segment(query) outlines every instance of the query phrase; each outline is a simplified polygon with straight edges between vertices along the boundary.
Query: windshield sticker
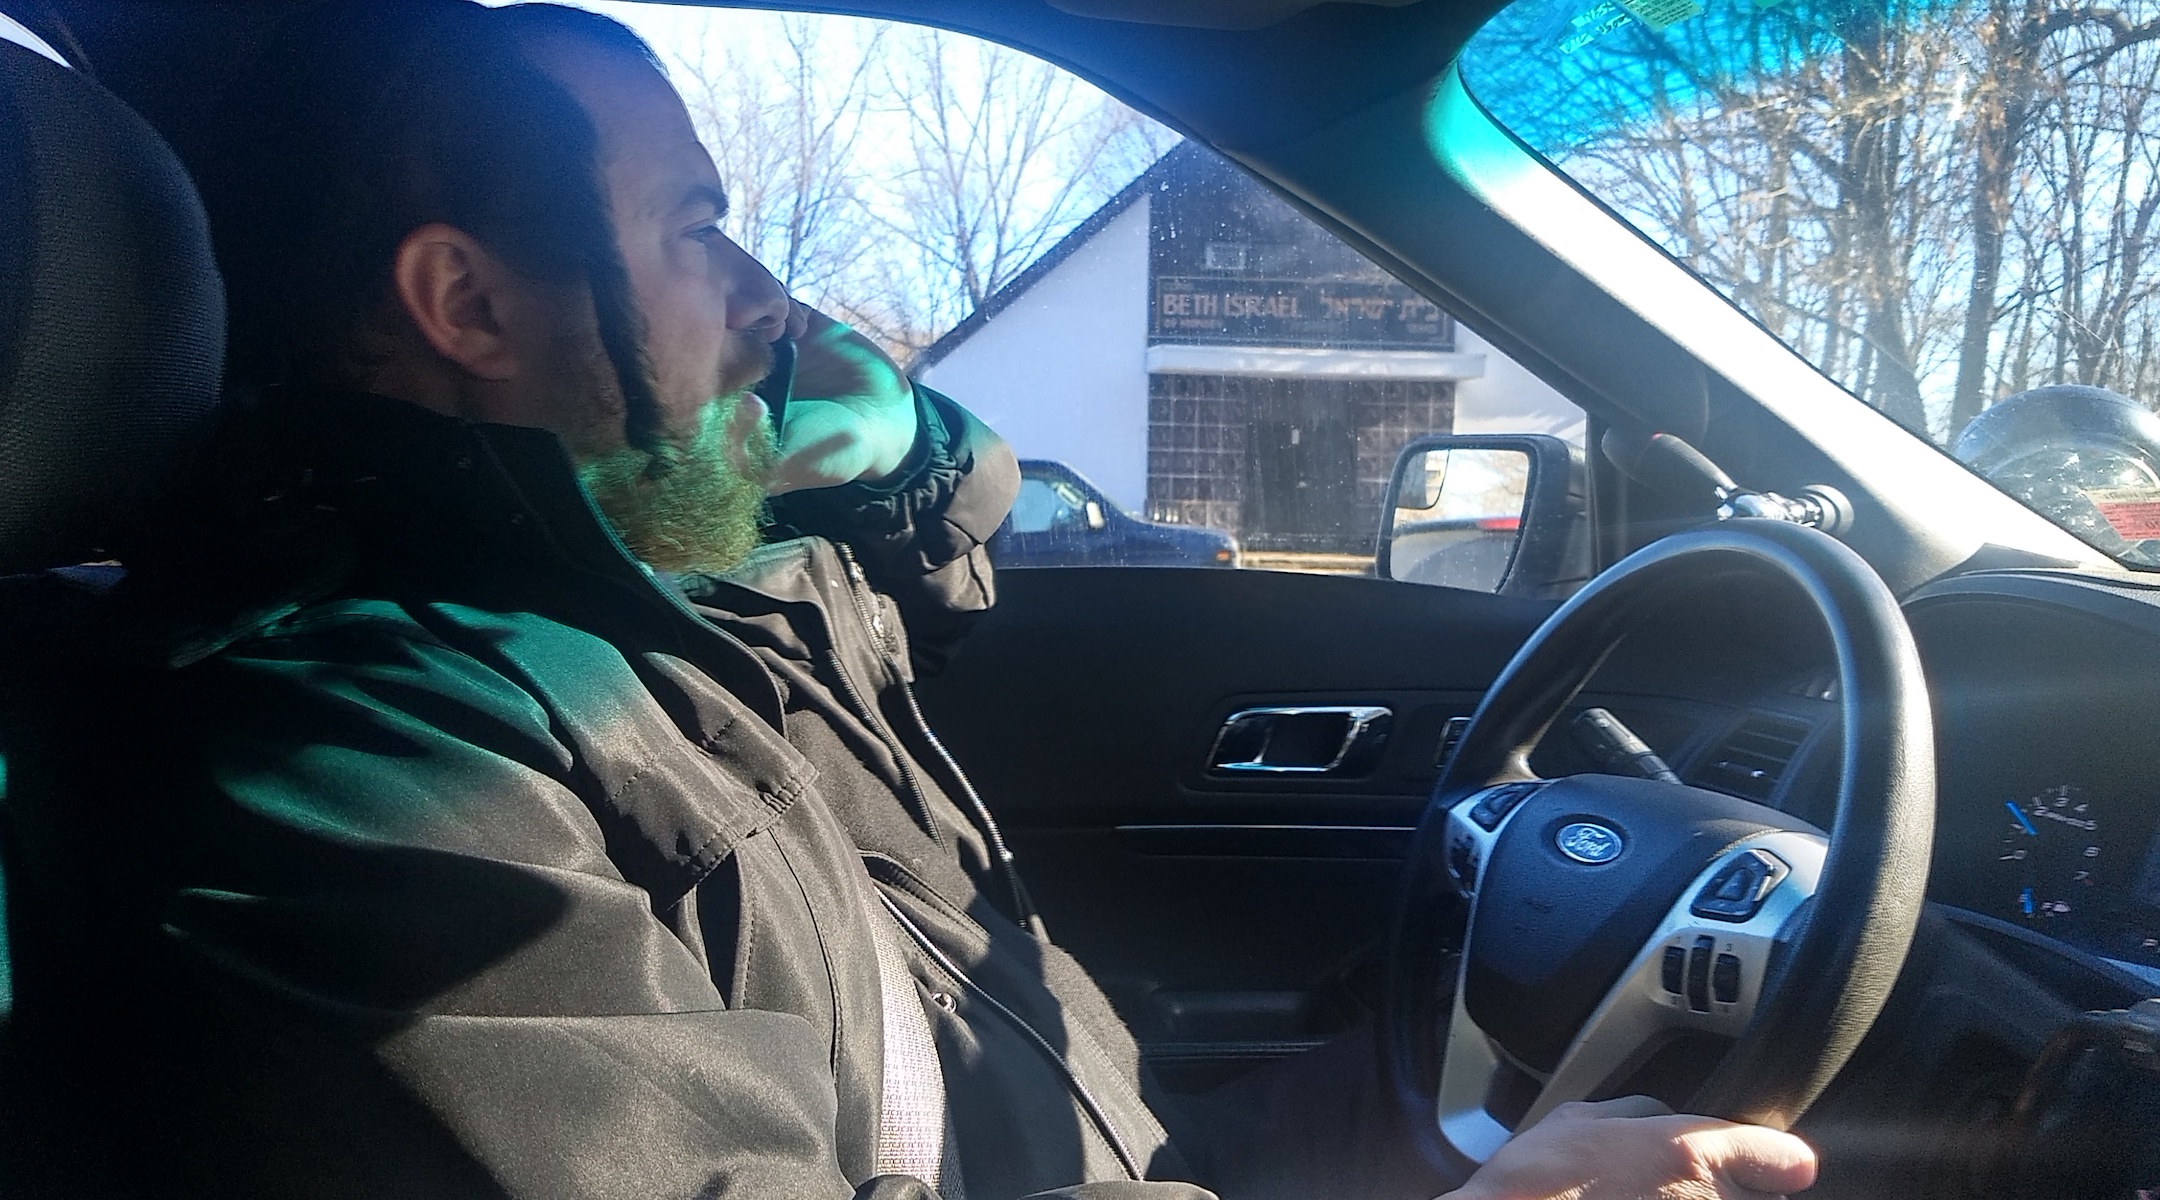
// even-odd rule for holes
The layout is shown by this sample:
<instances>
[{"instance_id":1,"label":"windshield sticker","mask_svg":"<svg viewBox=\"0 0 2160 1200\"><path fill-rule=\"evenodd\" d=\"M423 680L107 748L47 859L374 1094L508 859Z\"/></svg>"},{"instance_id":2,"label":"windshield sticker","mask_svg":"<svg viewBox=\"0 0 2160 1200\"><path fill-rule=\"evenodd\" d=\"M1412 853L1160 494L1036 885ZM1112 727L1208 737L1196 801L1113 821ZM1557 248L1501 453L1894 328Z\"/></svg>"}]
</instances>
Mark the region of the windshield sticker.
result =
<instances>
[{"instance_id":1,"label":"windshield sticker","mask_svg":"<svg viewBox=\"0 0 2160 1200\"><path fill-rule=\"evenodd\" d=\"M2160 538L2160 488L2113 488L2109 489L2086 489L2085 494L2119 536L2130 542Z\"/></svg>"},{"instance_id":2,"label":"windshield sticker","mask_svg":"<svg viewBox=\"0 0 2160 1200\"><path fill-rule=\"evenodd\" d=\"M1559 47L1564 54L1577 53L1595 41L1627 23L1631 18L1631 13L1614 0L1605 0L1569 19L1573 31L1561 39Z\"/></svg>"},{"instance_id":3,"label":"windshield sticker","mask_svg":"<svg viewBox=\"0 0 2160 1200\"><path fill-rule=\"evenodd\" d=\"M1619 0L1623 6L1654 33L1662 33L1670 26L1704 13L1704 7L1695 0Z\"/></svg>"}]
</instances>

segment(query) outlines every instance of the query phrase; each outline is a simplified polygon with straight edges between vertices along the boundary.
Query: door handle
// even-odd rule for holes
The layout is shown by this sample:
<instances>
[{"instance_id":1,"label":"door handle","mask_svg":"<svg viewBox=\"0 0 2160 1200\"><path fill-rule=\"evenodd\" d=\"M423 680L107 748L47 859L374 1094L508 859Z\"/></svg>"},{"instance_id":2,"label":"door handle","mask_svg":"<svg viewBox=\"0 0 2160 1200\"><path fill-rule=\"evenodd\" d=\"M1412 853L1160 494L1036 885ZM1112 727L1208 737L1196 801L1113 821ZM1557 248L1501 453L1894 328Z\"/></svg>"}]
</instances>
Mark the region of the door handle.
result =
<instances>
[{"instance_id":1,"label":"door handle","mask_svg":"<svg viewBox=\"0 0 2160 1200\"><path fill-rule=\"evenodd\" d=\"M1390 708L1379 706L1291 706L1243 709L1230 716L1217 735L1209 759L1209 771L1216 773L1322 776L1349 776L1368 770L1377 760L1393 720Z\"/></svg>"}]
</instances>

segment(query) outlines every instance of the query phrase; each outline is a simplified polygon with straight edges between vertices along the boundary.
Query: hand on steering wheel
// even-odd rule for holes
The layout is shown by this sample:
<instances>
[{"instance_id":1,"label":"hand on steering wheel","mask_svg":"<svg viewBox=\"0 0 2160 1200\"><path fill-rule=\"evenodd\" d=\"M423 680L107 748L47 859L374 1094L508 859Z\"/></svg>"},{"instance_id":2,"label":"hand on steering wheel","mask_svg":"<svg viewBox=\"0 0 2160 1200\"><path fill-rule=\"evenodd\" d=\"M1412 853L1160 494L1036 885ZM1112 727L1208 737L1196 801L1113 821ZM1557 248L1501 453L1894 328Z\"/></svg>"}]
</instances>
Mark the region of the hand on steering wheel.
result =
<instances>
[{"instance_id":1,"label":"hand on steering wheel","mask_svg":"<svg viewBox=\"0 0 2160 1200\"><path fill-rule=\"evenodd\" d=\"M1782 1195L1811 1187L1816 1173L1816 1158L1808 1144L1787 1133L1705 1117L1678 1115L1650 1098L1638 1096L1595 1103L1572 1102L1562 1105L1503 1147L1461 1188L1448 1194L1446 1200L1741 1200Z\"/></svg>"}]
</instances>

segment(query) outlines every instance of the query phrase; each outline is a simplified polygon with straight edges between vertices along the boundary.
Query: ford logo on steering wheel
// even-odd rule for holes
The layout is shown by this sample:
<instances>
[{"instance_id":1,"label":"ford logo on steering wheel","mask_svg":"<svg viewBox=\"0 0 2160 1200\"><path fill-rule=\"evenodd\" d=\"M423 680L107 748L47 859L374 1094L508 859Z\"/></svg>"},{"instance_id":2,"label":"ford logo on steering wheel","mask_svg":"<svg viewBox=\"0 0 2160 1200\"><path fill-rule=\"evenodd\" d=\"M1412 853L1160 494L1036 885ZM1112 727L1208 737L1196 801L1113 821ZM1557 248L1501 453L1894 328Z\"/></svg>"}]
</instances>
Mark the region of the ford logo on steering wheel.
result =
<instances>
[{"instance_id":1,"label":"ford logo on steering wheel","mask_svg":"<svg viewBox=\"0 0 2160 1200\"><path fill-rule=\"evenodd\" d=\"M1604 825L1591 822L1575 822L1562 827L1555 836L1555 844L1560 851L1569 858L1588 865L1600 865L1614 861L1622 852L1626 843L1618 832Z\"/></svg>"}]
</instances>

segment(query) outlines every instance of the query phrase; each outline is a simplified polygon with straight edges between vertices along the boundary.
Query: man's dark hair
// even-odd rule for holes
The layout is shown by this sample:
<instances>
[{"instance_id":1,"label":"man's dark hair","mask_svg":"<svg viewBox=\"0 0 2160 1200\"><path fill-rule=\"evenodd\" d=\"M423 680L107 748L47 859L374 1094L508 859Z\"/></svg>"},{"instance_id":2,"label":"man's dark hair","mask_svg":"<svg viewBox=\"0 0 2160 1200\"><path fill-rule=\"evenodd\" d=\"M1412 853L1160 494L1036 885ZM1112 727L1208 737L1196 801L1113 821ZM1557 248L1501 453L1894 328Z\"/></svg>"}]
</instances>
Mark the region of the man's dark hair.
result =
<instances>
[{"instance_id":1,"label":"man's dark hair","mask_svg":"<svg viewBox=\"0 0 2160 1200\"><path fill-rule=\"evenodd\" d=\"M554 4L490 10L467 0L342 0L300 15L283 27L226 97L219 141L197 166L228 290L230 314L229 380L242 387L288 382L333 386L364 384L393 324L404 321L392 291L391 266L396 247L414 228L439 221L471 233L517 272L543 284L588 286L596 312L600 342L622 391L630 443L658 452L660 416L643 350L643 327L616 244L598 168L596 131L575 97L533 65L526 49L537 35L563 34L607 51L653 56L636 34L603 16Z\"/></svg>"}]
</instances>

